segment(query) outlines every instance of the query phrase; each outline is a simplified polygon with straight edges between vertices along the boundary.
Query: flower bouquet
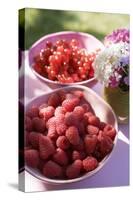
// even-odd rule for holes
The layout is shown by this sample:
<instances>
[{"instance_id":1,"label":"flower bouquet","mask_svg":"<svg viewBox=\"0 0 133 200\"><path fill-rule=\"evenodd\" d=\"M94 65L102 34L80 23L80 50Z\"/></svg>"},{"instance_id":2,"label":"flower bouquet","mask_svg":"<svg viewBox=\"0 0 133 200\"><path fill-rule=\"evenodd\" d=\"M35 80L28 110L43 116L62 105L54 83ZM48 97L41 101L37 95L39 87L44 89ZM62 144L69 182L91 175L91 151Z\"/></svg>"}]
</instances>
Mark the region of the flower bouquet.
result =
<instances>
[{"instance_id":1,"label":"flower bouquet","mask_svg":"<svg viewBox=\"0 0 133 200\"><path fill-rule=\"evenodd\" d=\"M118 117L118 121L124 123L128 121L129 100L129 43L124 41L125 42L121 41L117 43L113 43L109 45L101 52L99 54L96 58L94 63L95 75L95 76L100 82L104 84L104 97L107 102L111 105L115 112Z\"/></svg>"}]
</instances>

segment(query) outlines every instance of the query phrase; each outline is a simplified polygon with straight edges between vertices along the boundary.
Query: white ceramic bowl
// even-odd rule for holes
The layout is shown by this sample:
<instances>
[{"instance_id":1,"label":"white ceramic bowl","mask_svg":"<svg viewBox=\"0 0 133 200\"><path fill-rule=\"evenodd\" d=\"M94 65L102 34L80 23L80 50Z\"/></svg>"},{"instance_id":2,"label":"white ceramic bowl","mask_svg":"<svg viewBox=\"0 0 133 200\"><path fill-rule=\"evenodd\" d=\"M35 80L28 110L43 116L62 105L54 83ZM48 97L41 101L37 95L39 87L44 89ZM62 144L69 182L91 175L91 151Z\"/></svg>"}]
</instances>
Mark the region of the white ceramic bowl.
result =
<instances>
[{"instance_id":1,"label":"white ceramic bowl","mask_svg":"<svg viewBox=\"0 0 133 200\"><path fill-rule=\"evenodd\" d=\"M94 108L95 113L101 120L114 126L118 134L118 126L116 117L111 107L98 95L92 90L84 86L80 86L76 85L78 86L72 86L64 87L63 89L67 90L66 91L78 89L82 90L84 94L86 100L91 103L93 110ZM39 170L31 168L27 166L25 166L26 169L30 174L39 179L42 181L53 184L63 184L75 182L80 181L89 177L93 175L101 169L105 164L111 156L116 145L117 139L117 134L114 141L114 145L113 149L110 154L109 154L100 162L98 167L94 170L83 175L77 178L73 179L66 180L52 179L46 177L39 172ZM52 91L33 99L26 107L26 111L27 110L33 105L37 105L38 106L46 102L51 93L55 93L61 89L57 89L53 91Z\"/></svg>"}]
</instances>

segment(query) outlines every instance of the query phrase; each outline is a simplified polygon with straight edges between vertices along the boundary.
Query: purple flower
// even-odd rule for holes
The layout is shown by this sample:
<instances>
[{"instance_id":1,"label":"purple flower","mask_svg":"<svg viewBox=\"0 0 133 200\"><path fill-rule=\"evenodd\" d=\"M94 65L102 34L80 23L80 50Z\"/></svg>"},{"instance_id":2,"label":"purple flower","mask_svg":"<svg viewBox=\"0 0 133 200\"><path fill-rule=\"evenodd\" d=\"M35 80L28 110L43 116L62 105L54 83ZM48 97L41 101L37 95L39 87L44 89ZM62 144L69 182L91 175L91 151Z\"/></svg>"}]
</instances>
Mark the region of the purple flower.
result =
<instances>
[{"instance_id":1,"label":"purple flower","mask_svg":"<svg viewBox=\"0 0 133 200\"><path fill-rule=\"evenodd\" d=\"M119 83L120 82L116 80L116 77L110 77L110 81L109 86L113 88L118 87Z\"/></svg>"},{"instance_id":2,"label":"purple flower","mask_svg":"<svg viewBox=\"0 0 133 200\"><path fill-rule=\"evenodd\" d=\"M129 85L129 77L127 75L124 79L124 83L127 85Z\"/></svg>"},{"instance_id":3,"label":"purple flower","mask_svg":"<svg viewBox=\"0 0 133 200\"><path fill-rule=\"evenodd\" d=\"M120 62L122 66L130 65L129 64L129 56L130 55L121 57Z\"/></svg>"},{"instance_id":4,"label":"purple flower","mask_svg":"<svg viewBox=\"0 0 133 200\"><path fill-rule=\"evenodd\" d=\"M130 38L129 29L123 28L119 29L118 29L114 31L110 34L106 36L104 41L106 46L106 43L108 45L110 43L117 43L123 41L121 42L125 42L130 43Z\"/></svg>"}]
</instances>

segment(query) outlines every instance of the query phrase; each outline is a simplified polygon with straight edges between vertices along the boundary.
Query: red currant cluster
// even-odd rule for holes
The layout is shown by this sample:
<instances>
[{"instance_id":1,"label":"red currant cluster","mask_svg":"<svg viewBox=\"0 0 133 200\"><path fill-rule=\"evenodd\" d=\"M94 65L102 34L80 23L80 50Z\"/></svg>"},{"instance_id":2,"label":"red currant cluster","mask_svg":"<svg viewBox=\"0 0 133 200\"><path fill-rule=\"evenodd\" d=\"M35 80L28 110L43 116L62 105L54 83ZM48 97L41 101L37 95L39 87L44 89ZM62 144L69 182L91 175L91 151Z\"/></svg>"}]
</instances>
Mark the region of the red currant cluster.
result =
<instances>
[{"instance_id":1,"label":"red currant cluster","mask_svg":"<svg viewBox=\"0 0 133 200\"><path fill-rule=\"evenodd\" d=\"M88 52L84 49L79 47L79 42L75 39L70 40L72 41L60 40L56 41L55 45L52 42L48 41L46 42L46 46L42 49L38 55L34 57L34 60L33 67L35 71L44 77L48 78L48 79L62 83L70 83L83 81L92 78L94 75L94 71L92 65L96 55L96 52L90 53L86 53Z\"/></svg>"}]
</instances>

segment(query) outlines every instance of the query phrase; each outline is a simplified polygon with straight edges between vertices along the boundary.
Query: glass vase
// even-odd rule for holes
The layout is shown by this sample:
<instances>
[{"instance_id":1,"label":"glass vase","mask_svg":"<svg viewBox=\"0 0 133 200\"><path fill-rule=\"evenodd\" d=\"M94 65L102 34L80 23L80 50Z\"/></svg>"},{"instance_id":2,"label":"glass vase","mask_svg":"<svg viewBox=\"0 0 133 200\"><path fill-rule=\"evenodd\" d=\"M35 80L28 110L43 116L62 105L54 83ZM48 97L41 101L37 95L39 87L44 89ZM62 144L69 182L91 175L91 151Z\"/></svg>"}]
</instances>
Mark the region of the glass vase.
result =
<instances>
[{"instance_id":1,"label":"glass vase","mask_svg":"<svg viewBox=\"0 0 133 200\"><path fill-rule=\"evenodd\" d=\"M123 91L118 87L116 88L104 87L104 98L110 105L113 109L118 119L118 122L122 124L128 123L129 117L129 91Z\"/></svg>"}]
</instances>

